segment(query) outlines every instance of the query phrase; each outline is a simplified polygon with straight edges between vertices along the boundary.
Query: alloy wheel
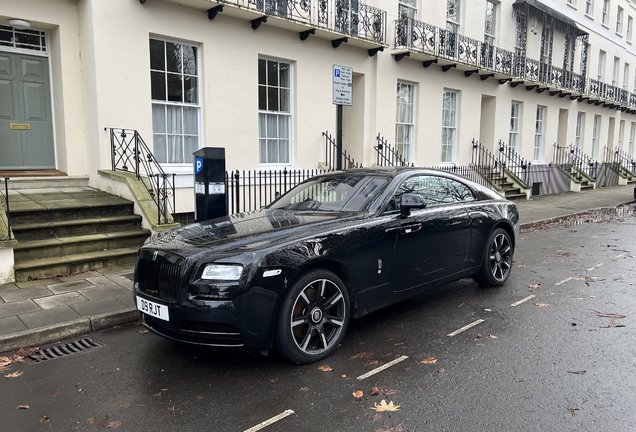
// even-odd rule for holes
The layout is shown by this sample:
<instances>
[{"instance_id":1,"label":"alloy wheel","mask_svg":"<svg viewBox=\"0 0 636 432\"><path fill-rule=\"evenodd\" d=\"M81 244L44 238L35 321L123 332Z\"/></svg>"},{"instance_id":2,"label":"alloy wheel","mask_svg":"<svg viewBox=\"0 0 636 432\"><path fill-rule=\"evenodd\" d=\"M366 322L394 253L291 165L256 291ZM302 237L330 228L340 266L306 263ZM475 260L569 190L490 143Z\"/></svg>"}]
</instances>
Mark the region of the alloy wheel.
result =
<instances>
[{"instance_id":1,"label":"alloy wheel","mask_svg":"<svg viewBox=\"0 0 636 432\"><path fill-rule=\"evenodd\" d=\"M512 262L512 248L509 237L503 233L498 233L493 240L490 249L490 267L492 275L497 281L505 281L510 271Z\"/></svg>"}]
</instances>

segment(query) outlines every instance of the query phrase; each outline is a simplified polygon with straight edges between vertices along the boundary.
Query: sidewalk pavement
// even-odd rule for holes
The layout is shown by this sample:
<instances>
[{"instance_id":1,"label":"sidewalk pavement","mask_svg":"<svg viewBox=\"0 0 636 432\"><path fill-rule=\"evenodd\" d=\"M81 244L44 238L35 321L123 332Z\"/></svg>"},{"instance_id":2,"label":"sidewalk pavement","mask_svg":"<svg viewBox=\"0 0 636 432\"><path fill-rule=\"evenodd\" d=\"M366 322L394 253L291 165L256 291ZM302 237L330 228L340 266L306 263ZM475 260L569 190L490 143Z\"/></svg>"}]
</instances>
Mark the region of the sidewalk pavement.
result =
<instances>
[{"instance_id":1,"label":"sidewalk pavement","mask_svg":"<svg viewBox=\"0 0 636 432\"><path fill-rule=\"evenodd\" d=\"M0 286L0 353L30 346L38 346L138 320L138 313L133 302L133 267L121 267L96 270L86 273L43 280L5 284ZM536 196L529 200L516 200L521 218L521 227L527 227L535 223L548 222L597 208L614 208L634 201L634 189L630 186L615 186L581 192Z\"/></svg>"}]
</instances>

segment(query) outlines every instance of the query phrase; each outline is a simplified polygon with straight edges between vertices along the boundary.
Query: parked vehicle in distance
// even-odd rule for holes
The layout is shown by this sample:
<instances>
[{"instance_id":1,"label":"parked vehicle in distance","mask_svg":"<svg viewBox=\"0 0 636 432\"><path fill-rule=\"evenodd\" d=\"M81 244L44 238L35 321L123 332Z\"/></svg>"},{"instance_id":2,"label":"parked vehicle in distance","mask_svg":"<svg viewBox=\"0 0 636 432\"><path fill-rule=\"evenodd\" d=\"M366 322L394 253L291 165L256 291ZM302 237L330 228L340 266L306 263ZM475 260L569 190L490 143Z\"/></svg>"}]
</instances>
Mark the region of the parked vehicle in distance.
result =
<instances>
[{"instance_id":1,"label":"parked vehicle in distance","mask_svg":"<svg viewBox=\"0 0 636 432\"><path fill-rule=\"evenodd\" d=\"M516 205L488 189L465 179L442 171L412 168L375 168L332 172L314 177L300 184L263 209L210 220L153 235L139 251L135 270L134 297L144 325L159 335L186 343L252 351L275 349L293 361L303 363L315 362L332 354L343 339L350 320L444 284L469 276L481 285L498 286L505 283L511 272L514 248L519 231L519 217Z\"/></svg>"}]
</instances>

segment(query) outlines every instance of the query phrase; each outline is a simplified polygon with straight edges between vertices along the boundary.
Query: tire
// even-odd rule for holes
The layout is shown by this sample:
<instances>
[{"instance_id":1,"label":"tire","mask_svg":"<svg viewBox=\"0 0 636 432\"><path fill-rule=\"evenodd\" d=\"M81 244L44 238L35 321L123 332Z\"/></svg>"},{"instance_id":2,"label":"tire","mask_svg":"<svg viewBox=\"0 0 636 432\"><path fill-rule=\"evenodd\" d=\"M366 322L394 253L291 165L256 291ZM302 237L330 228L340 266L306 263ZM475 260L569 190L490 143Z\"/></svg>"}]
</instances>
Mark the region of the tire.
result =
<instances>
[{"instance_id":1,"label":"tire","mask_svg":"<svg viewBox=\"0 0 636 432\"><path fill-rule=\"evenodd\" d=\"M297 363L310 363L322 360L334 352L344 337L350 317L350 307L349 296L345 286L339 277L329 271L322 269L315 269L309 271L300 277L286 294L282 302L276 326L276 349L282 355Z\"/></svg>"},{"instance_id":2,"label":"tire","mask_svg":"<svg viewBox=\"0 0 636 432\"><path fill-rule=\"evenodd\" d=\"M493 287L504 285L511 272L514 248L509 234L503 228L497 228L489 236L482 263L479 271L473 278L478 284Z\"/></svg>"}]
</instances>

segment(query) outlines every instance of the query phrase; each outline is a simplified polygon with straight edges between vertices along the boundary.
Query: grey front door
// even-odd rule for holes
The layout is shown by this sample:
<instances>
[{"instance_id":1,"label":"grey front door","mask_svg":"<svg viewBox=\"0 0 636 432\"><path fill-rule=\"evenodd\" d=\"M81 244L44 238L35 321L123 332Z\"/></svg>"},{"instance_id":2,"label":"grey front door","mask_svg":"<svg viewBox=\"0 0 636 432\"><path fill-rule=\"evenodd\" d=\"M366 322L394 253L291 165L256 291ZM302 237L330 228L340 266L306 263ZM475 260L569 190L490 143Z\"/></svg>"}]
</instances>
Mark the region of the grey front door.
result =
<instances>
[{"instance_id":1,"label":"grey front door","mask_svg":"<svg viewBox=\"0 0 636 432\"><path fill-rule=\"evenodd\" d=\"M12 170L29 169L55 169L54 147L48 62L48 58L11 53L0 52L0 169Z\"/></svg>"}]
</instances>

